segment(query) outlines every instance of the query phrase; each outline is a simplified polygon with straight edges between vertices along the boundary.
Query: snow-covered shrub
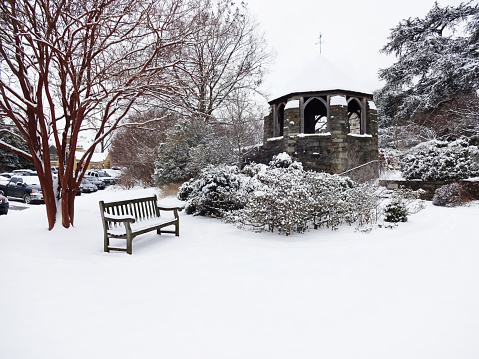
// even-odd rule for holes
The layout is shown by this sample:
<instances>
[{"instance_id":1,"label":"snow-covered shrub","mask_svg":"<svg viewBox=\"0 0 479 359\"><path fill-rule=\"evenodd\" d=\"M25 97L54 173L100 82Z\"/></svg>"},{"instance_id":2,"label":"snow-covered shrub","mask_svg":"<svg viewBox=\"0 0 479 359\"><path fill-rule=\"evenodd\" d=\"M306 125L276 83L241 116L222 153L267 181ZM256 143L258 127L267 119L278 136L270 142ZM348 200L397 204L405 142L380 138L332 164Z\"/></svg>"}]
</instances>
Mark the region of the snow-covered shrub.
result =
<instances>
[{"instance_id":1,"label":"snow-covered shrub","mask_svg":"<svg viewBox=\"0 0 479 359\"><path fill-rule=\"evenodd\" d=\"M351 204L349 200L353 189L359 185L346 177L324 173L308 172L305 181L308 187L310 200L309 206L309 210L313 226L316 228L323 226L334 229L344 222L350 223L354 222L351 210Z\"/></svg>"},{"instance_id":2,"label":"snow-covered shrub","mask_svg":"<svg viewBox=\"0 0 479 359\"><path fill-rule=\"evenodd\" d=\"M288 235L292 232L303 232L307 229L309 216L308 209L309 194L303 180L305 172L297 169L293 167L283 168L270 167L265 171L260 171L254 179L259 183L256 190L252 192L247 201L242 209L228 214L227 221L236 223L241 227L250 227L261 230L265 228L270 231L278 230L279 233L284 233Z\"/></svg>"},{"instance_id":3,"label":"snow-covered shrub","mask_svg":"<svg viewBox=\"0 0 479 359\"><path fill-rule=\"evenodd\" d=\"M415 214L425 208L425 201L420 199L421 194L423 194L425 190L420 189L416 191L406 188L400 188L393 191L388 198L389 200L384 209L384 221L393 223L402 222L406 222L409 214Z\"/></svg>"},{"instance_id":4,"label":"snow-covered shrub","mask_svg":"<svg viewBox=\"0 0 479 359\"><path fill-rule=\"evenodd\" d=\"M263 172L267 170L267 166L263 164L252 163L248 165L247 165L243 168L241 172L247 176L252 177L254 177L259 174L257 173Z\"/></svg>"},{"instance_id":5,"label":"snow-covered shrub","mask_svg":"<svg viewBox=\"0 0 479 359\"><path fill-rule=\"evenodd\" d=\"M242 209L228 213L226 220L237 224L241 227L252 228L258 231L266 230L272 232L276 230L287 235L293 232L301 233L310 228L325 227L335 229L343 223L363 225L376 219L379 199L367 185L359 185L346 177L310 171L304 171L298 163L290 160L284 154L281 164L290 164L286 168L276 165L277 159L273 160L267 168L261 167L245 168L246 173L253 174L253 179L260 183L249 197L248 201Z\"/></svg>"},{"instance_id":6,"label":"snow-covered shrub","mask_svg":"<svg viewBox=\"0 0 479 359\"><path fill-rule=\"evenodd\" d=\"M294 170L295 169L302 170L303 168L302 164L299 162L291 160L293 159L285 152L283 152L279 154L274 156L273 157L272 161L270 161L269 166L273 168L288 168L292 166Z\"/></svg>"},{"instance_id":7,"label":"snow-covered shrub","mask_svg":"<svg viewBox=\"0 0 479 359\"><path fill-rule=\"evenodd\" d=\"M479 150L477 146L471 146L467 139L461 139L450 143L439 141L432 141L426 142L415 147L408 151L402 158L402 168L403 174L406 179L418 179L426 181L442 181L462 179L479 176Z\"/></svg>"},{"instance_id":8,"label":"snow-covered shrub","mask_svg":"<svg viewBox=\"0 0 479 359\"><path fill-rule=\"evenodd\" d=\"M386 205L384 212L384 221L389 222L395 223L400 222L406 222L408 218L408 212L407 208L405 204L401 199L395 199Z\"/></svg>"},{"instance_id":9,"label":"snow-covered shrub","mask_svg":"<svg viewBox=\"0 0 479 359\"><path fill-rule=\"evenodd\" d=\"M242 185L247 181L247 177L241 175L237 167L221 165L223 166L209 166L201 172L200 176L185 183L179 188L177 197L181 200L186 201L185 210L187 214L203 215L217 217L222 217L226 211L236 210L243 207L246 200L244 195L242 195L242 191L246 190L246 186Z\"/></svg>"},{"instance_id":10,"label":"snow-covered shrub","mask_svg":"<svg viewBox=\"0 0 479 359\"><path fill-rule=\"evenodd\" d=\"M381 209L382 198L377 187L367 184L360 185L347 177L311 171L304 171L301 165L283 156L281 163L287 167L276 166L277 158L267 166L254 164L246 166L241 173L236 167L221 166L217 167L211 166L204 170L197 179L188 181L179 188L178 198L186 201L186 213L222 217L226 222L236 224L241 228L282 233L288 235L294 232L301 233L309 229L323 227L336 229L343 224L356 225L362 229L377 222ZM407 208L407 193L403 195L398 190L396 196L401 196Z\"/></svg>"},{"instance_id":11,"label":"snow-covered shrub","mask_svg":"<svg viewBox=\"0 0 479 359\"><path fill-rule=\"evenodd\" d=\"M434 194L433 199L433 204L437 206L454 207L459 206L472 200L471 196L465 188L460 184L455 182L443 186L437 189Z\"/></svg>"},{"instance_id":12,"label":"snow-covered shrub","mask_svg":"<svg viewBox=\"0 0 479 359\"><path fill-rule=\"evenodd\" d=\"M377 223L380 212L381 194L383 190L378 187L365 183L363 183L355 187L348 191L348 200L349 210L348 223L355 223L359 229Z\"/></svg>"}]
</instances>

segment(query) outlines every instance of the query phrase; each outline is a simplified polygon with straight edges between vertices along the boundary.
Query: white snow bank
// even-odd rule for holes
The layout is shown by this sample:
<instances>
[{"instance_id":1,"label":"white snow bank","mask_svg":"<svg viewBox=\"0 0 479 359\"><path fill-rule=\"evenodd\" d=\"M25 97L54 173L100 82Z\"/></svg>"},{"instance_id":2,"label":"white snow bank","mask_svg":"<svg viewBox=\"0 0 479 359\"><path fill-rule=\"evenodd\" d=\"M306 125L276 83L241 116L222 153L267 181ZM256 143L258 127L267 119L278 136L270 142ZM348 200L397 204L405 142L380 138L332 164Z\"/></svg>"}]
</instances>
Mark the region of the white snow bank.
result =
<instances>
[{"instance_id":1,"label":"white snow bank","mask_svg":"<svg viewBox=\"0 0 479 359\"><path fill-rule=\"evenodd\" d=\"M355 233L353 227L342 227L337 231L322 229L286 237L275 234L246 232L217 220L180 214L180 237L148 233L135 239L131 256L121 252L103 253L102 232L98 201L132 198L154 194L155 189L137 189L126 191L111 188L77 198L75 228L47 230L43 204L31 206L26 210L0 216L0 358L72 359L135 358L253 358L366 358L371 359L398 358L477 358L479 354L479 242L477 238L477 222L479 207L445 208L430 206L394 229L377 229L368 234Z\"/></svg>"}]
</instances>

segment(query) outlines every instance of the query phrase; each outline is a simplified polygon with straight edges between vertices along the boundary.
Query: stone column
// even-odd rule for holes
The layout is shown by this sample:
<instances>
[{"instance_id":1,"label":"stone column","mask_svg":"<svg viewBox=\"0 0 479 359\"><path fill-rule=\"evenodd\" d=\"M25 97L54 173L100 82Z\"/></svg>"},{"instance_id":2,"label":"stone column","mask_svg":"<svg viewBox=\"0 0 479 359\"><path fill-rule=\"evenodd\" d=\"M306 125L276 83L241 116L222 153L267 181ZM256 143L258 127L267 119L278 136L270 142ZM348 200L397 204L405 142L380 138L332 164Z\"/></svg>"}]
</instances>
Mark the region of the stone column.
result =
<instances>
[{"instance_id":1,"label":"stone column","mask_svg":"<svg viewBox=\"0 0 479 359\"><path fill-rule=\"evenodd\" d=\"M347 170L348 162L348 153L347 136L349 132L348 123L348 109L346 97L337 95L332 97L331 95L329 109L329 119L332 144L333 157L331 169L332 173L340 173Z\"/></svg>"}]
</instances>

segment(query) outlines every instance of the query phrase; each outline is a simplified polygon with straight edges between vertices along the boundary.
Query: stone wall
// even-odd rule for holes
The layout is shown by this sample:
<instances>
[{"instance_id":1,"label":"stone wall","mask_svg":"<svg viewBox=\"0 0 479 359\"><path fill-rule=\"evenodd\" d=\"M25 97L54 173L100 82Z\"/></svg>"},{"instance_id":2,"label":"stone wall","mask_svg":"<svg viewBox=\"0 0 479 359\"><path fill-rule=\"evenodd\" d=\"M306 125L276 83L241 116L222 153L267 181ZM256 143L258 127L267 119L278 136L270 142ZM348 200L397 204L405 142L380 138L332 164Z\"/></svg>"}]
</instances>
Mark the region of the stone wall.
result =
<instances>
[{"instance_id":1,"label":"stone wall","mask_svg":"<svg viewBox=\"0 0 479 359\"><path fill-rule=\"evenodd\" d=\"M329 132L321 134L301 134L300 114L298 108L286 108L284 114L283 137L270 138L274 132L272 122L272 113L265 118L265 133L263 145L244 156L243 162L246 164L251 162L267 164L272 160L273 156L285 151L295 160L301 162L306 170L311 170L332 173L341 173L362 164L378 159L377 136L377 124L375 110L368 108L368 121L366 125L366 135L354 135L349 133L348 108L344 105L331 105L328 126ZM371 178L378 178L377 165L370 170Z\"/></svg>"},{"instance_id":2,"label":"stone wall","mask_svg":"<svg viewBox=\"0 0 479 359\"><path fill-rule=\"evenodd\" d=\"M466 180L456 181L431 181L409 180L380 180L380 185L389 189L407 188L416 191L422 188L425 192L421 197L421 199L428 200L432 200L434 195L435 190L449 183L458 182L464 185L467 190L475 199L479 199L479 181L470 181Z\"/></svg>"},{"instance_id":3,"label":"stone wall","mask_svg":"<svg viewBox=\"0 0 479 359\"><path fill-rule=\"evenodd\" d=\"M244 157L244 164L254 162L268 164L276 154L283 152L287 152L294 160L301 162L306 170L312 170L321 172L336 173L341 173L360 164L366 163L378 159L377 144L377 140L371 136L358 136L347 135L341 138L335 138L330 134L298 134L300 135L284 136L267 140L263 146L258 147ZM377 176L377 170L375 166L375 173L371 173L372 177Z\"/></svg>"}]
</instances>

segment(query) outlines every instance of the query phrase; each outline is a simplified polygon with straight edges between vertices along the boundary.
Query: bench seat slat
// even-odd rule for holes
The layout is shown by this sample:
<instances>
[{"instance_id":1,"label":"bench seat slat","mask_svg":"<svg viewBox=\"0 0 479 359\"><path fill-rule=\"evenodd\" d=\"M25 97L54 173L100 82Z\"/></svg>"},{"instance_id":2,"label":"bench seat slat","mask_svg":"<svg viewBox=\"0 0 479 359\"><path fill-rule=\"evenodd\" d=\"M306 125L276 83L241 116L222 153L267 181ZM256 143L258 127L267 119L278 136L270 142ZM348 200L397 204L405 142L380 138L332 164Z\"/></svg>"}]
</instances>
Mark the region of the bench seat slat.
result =
<instances>
[{"instance_id":1,"label":"bench seat slat","mask_svg":"<svg viewBox=\"0 0 479 359\"><path fill-rule=\"evenodd\" d=\"M134 234L147 229L152 228L154 229L160 226L164 226L168 224L174 224L177 220L174 218L155 218L136 222L130 224L131 229ZM113 227L108 230L108 234L116 236L126 235L126 229L123 225L119 227Z\"/></svg>"},{"instance_id":2,"label":"bench seat slat","mask_svg":"<svg viewBox=\"0 0 479 359\"><path fill-rule=\"evenodd\" d=\"M104 216L105 220L115 222L123 222L131 220L135 221L135 218L131 215L121 215L105 214Z\"/></svg>"}]
</instances>

